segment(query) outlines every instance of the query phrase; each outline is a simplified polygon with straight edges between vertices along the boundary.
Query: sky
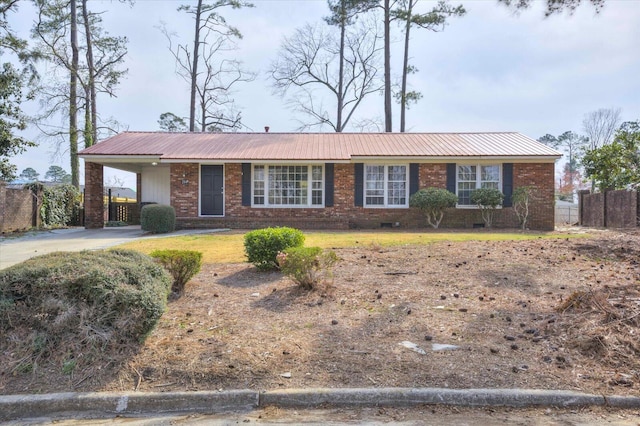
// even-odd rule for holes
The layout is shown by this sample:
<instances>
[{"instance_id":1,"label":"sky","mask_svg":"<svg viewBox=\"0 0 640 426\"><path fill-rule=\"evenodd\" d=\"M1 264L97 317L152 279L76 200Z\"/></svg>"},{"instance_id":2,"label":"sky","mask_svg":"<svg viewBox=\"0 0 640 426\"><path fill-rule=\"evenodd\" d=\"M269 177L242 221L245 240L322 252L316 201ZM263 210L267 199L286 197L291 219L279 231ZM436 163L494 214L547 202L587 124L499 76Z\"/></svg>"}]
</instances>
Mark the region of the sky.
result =
<instances>
[{"instance_id":1,"label":"sky","mask_svg":"<svg viewBox=\"0 0 640 426\"><path fill-rule=\"evenodd\" d=\"M536 139L548 133L558 135L568 130L581 133L584 114L602 108L621 108L623 121L640 120L640 0L607 0L599 15L590 4L581 5L572 16L566 13L544 18L544 2L534 2L533 8L515 13L493 0L460 1L468 11L465 17L452 19L443 33L412 29L411 62L420 70L409 78L410 89L420 91L424 97L407 112L407 132L475 132L516 131ZM120 122L124 131L157 131L159 114L169 111L181 116L188 116L189 86L175 72L175 64L166 39L158 27L163 23L184 42L188 42L193 31L189 16L176 10L180 4L195 4L195 1L139 0L132 5L111 0L90 0L91 11L103 12L103 27L112 35L126 36L129 40L125 66L129 70L113 98L98 98L98 108L103 116L111 116ZM328 12L325 0L254 0L255 8L224 11L224 17L244 35L236 50L227 56L242 61L244 68L257 74L255 81L236 86L233 96L242 113L244 125L251 131L263 131L268 125L271 132L292 132L299 126L295 113L287 107L286 99L274 93L267 71L278 53L282 40L306 23L318 24ZM39 146L11 159L20 171L31 166L43 176L51 164L70 170L67 152L57 153L54 144L38 138L37 129L31 127L23 135L39 140ZM8 17L11 27L26 38L36 16L28 3L22 3L18 13ZM373 93L362 104L359 118L383 119L383 96ZM393 26L392 75L399 80L402 41L399 27ZM135 175L105 168L105 181L135 188ZM394 131L399 130L399 107L394 103ZM27 114L37 114L38 103L25 104ZM436 2L421 0L420 10L432 9Z\"/></svg>"}]
</instances>

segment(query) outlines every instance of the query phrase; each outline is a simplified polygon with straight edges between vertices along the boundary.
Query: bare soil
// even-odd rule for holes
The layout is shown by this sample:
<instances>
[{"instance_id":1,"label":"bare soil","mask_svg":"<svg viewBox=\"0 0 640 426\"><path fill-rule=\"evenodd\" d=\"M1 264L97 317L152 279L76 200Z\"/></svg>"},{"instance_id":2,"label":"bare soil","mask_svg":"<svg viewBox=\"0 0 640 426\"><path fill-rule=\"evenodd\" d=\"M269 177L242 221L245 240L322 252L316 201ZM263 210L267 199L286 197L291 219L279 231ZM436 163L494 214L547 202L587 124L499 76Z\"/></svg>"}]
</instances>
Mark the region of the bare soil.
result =
<instances>
[{"instance_id":1,"label":"bare soil","mask_svg":"<svg viewBox=\"0 0 640 426\"><path fill-rule=\"evenodd\" d=\"M559 232L557 238L498 242L435 243L431 245L384 248L372 245L366 248L335 250L341 260L335 267L333 282L328 287L308 293L278 272L258 272L249 264L208 264L187 286L184 295L173 302L148 340L117 365L97 366L65 376L40 379L30 374L0 379L0 393L106 390L117 391L186 391L224 389L260 389L330 387L415 387L567 389L599 394L640 395L640 231L596 231L587 238L569 238ZM438 345L454 345L438 351Z\"/></svg>"}]
</instances>

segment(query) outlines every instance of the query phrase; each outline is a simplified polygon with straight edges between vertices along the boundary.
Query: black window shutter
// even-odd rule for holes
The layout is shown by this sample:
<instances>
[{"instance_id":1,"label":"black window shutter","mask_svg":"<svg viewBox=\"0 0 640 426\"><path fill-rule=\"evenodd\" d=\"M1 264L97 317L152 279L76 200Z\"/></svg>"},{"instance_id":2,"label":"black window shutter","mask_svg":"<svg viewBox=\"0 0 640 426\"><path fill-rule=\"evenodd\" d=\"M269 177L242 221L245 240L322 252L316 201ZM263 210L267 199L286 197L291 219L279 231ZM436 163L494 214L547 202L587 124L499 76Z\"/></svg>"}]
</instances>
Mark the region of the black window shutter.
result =
<instances>
[{"instance_id":1,"label":"black window shutter","mask_svg":"<svg viewBox=\"0 0 640 426\"><path fill-rule=\"evenodd\" d=\"M252 196L251 191L251 163L242 163L242 206L251 206L251 200Z\"/></svg>"},{"instance_id":2,"label":"black window shutter","mask_svg":"<svg viewBox=\"0 0 640 426\"><path fill-rule=\"evenodd\" d=\"M354 200L354 206L363 206L363 197L364 175L364 163L355 163L354 166L355 177Z\"/></svg>"},{"instance_id":3,"label":"black window shutter","mask_svg":"<svg viewBox=\"0 0 640 426\"><path fill-rule=\"evenodd\" d=\"M447 167L446 169L447 173L447 178L446 189L450 192L456 194L456 163L447 163Z\"/></svg>"},{"instance_id":4,"label":"black window shutter","mask_svg":"<svg viewBox=\"0 0 640 426\"><path fill-rule=\"evenodd\" d=\"M503 207L512 207L513 181L513 163L503 163L502 167L503 171L503 195L504 193Z\"/></svg>"},{"instance_id":5,"label":"black window shutter","mask_svg":"<svg viewBox=\"0 0 640 426\"><path fill-rule=\"evenodd\" d=\"M409 172L409 195L413 195L415 193L419 190L419 163L410 163Z\"/></svg>"},{"instance_id":6,"label":"black window shutter","mask_svg":"<svg viewBox=\"0 0 640 426\"><path fill-rule=\"evenodd\" d=\"M325 166L325 207L333 207L334 203L334 163L326 163Z\"/></svg>"}]
</instances>

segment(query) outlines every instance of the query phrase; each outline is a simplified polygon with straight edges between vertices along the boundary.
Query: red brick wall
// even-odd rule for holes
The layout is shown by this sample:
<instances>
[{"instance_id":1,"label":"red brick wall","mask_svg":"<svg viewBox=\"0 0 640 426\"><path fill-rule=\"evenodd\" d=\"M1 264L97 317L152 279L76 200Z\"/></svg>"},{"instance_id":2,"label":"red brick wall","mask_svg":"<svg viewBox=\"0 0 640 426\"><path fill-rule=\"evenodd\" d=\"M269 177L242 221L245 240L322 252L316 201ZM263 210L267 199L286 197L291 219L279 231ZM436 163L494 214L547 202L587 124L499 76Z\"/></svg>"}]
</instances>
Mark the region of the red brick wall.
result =
<instances>
[{"instance_id":1,"label":"red brick wall","mask_svg":"<svg viewBox=\"0 0 640 426\"><path fill-rule=\"evenodd\" d=\"M514 190L519 187L524 186L530 186L535 188L534 196L534 200L530 207L529 223L528 228L538 230L553 230L555 225L554 169L555 167L553 163L515 163L513 171L514 179ZM514 225L517 226L517 220Z\"/></svg>"},{"instance_id":2,"label":"red brick wall","mask_svg":"<svg viewBox=\"0 0 640 426\"><path fill-rule=\"evenodd\" d=\"M198 217L199 183L199 164L195 163L186 163L182 164L174 163L170 165L170 195L171 193L170 203L175 209L176 213L176 217Z\"/></svg>"},{"instance_id":3,"label":"red brick wall","mask_svg":"<svg viewBox=\"0 0 640 426\"><path fill-rule=\"evenodd\" d=\"M103 166L99 164L85 161L85 191L84 198L85 220L85 228L90 229L102 228L104 225L104 209L103 186Z\"/></svg>"},{"instance_id":4,"label":"red brick wall","mask_svg":"<svg viewBox=\"0 0 640 426\"><path fill-rule=\"evenodd\" d=\"M37 226L38 213L37 201L30 189L16 188L7 188L3 182L0 182L0 233L5 233L29 229L33 226Z\"/></svg>"},{"instance_id":5,"label":"red brick wall","mask_svg":"<svg viewBox=\"0 0 640 426\"><path fill-rule=\"evenodd\" d=\"M420 188L426 188L431 187L442 188L446 189L446 183L447 179L446 172L446 163L436 163L434 164L420 164L419 173L419 178Z\"/></svg>"},{"instance_id":6,"label":"red brick wall","mask_svg":"<svg viewBox=\"0 0 640 426\"><path fill-rule=\"evenodd\" d=\"M315 229L380 228L382 224L407 228L423 228L427 226L425 220L417 209L377 209L358 207L354 206L354 164L334 164L334 206L322 208L255 208L242 206L241 164L225 164L225 218L198 218L198 164L176 164L171 166L171 178L172 204L176 209L178 226L183 228L204 227L257 228L267 226L294 226L302 228ZM532 207L531 229L553 229L554 221L553 194L553 183L554 164L514 164L514 188L521 185L547 185L540 192L541 199L548 205ZM482 223L480 212L475 209L449 209L440 227L455 228L470 228L477 223ZM420 188L435 187L446 188L446 164L420 164ZM497 211L495 227L517 227L517 220L512 208ZM196 178L189 178L189 186L184 186L181 182L183 172Z\"/></svg>"}]
</instances>

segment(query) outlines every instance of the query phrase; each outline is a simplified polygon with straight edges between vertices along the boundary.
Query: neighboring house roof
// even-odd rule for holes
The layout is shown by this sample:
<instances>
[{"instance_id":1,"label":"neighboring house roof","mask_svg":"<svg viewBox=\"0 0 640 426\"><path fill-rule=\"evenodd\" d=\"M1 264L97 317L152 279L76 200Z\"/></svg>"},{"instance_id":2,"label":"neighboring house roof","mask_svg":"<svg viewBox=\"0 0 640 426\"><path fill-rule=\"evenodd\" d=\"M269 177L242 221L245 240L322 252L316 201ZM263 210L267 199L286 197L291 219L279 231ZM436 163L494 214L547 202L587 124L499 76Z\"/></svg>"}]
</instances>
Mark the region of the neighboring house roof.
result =
<instances>
[{"instance_id":1,"label":"neighboring house roof","mask_svg":"<svg viewBox=\"0 0 640 426\"><path fill-rule=\"evenodd\" d=\"M104 195L108 195L110 189L112 197L136 199L137 196L136 191L130 188L109 186L104 186L103 191ZM83 192L85 186L80 184L80 191Z\"/></svg>"},{"instance_id":2,"label":"neighboring house roof","mask_svg":"<svg viewBox=\"0 0 640 426\"><path fill-rule=\"evenodd\" d=\"M214 160L230 162L287 160L330 161L345 162L383 157L432 159L469 158L526 158L540 160L554 160L560 157L560 153L537 141L516 132L473 133L194 133L160 132L123 132L81 151L80 156L90 161L98 162L124 160L130 162L156 159L161 162Z\"/></svg>"},{"instance_id":3,"label":"neighboring house roof","mask_svg":"<svg viewBox=\"0 0 640 426\"><path fill-rule=\"evenodd\" d=\"M136 199L136 191L130 188L121 187L105 186L104 189L104 195L107 195L109 190L111 190L113 196L121 198L125 198ZM7 188L14 189L20 189L24 188L25 184L34 183L32 182L20 183L16 181L13 181L7 185ZM39 183L46 187L53 187L63 185L63 183L53 182L39 181ZM79 192L83 192L85 187L84 185L80 185Z\"/></svg>"}]
</instances>

